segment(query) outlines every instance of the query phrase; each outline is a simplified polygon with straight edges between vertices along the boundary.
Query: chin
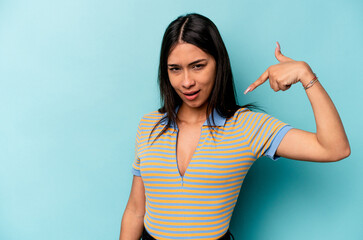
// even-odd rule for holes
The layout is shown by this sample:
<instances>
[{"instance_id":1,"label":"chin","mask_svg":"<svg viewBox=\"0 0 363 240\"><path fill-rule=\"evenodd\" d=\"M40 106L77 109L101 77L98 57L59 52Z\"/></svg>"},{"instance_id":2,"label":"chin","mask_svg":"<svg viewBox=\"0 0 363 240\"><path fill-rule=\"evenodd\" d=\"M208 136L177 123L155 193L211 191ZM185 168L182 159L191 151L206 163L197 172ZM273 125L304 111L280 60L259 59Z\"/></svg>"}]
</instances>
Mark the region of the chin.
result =
<instances>
[{"instance_id":1,"label":"chin","mask_svg":"<svg viewBox=\"0 0 363 240\"><path fill-rule=\"evenodd\" d=\"M184 104L191 108L203 108L205 104L201 103L196 103L198 102L192 103L184 102Z\"/></svg>"}]
</instances>

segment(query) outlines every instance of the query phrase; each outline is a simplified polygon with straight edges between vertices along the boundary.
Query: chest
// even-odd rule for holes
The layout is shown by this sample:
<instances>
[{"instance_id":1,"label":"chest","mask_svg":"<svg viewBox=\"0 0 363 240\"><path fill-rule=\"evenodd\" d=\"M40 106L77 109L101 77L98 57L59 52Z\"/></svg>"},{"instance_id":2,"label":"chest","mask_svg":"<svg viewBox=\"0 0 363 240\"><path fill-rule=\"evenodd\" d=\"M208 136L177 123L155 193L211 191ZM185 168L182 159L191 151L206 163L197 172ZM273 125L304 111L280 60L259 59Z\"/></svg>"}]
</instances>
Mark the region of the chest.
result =
<instances>
[{"instance_id":1,"label":"chest","mask_svg":"<svg viewBox=\"0 0 363 240\"><path fill-rule=\"evenodd\" d=\"M179 129L177 134L176 145L176 152L177 164L180 175L183 176L196 150L201 139L201 135L202 131L200 125L190 126L183 126L181 125Z\"/></svg>"},{"instance_id":2,"label":"chest","mask_svg":"<svg viewBox=\"0 0 363 240\"><path fill-rule=\"evenodd\" d=\"M138 154L140 161L140 170L144 182L146 193L157 191L155 197L162 193L177 194L185 187L186 191L190 191L194 192L193 188L198 191L205 187L205 193L207 194L214 189L221 192L221 186L232 184L237 189L254 160L249 147L245 141L235 140L238 135L234 132L215 132L213 138L207 125L201 128L189 129L184 129L180 127L176 129L171 128L166 132L152 144L141 143Z\"/></svg>"}]
</instances>

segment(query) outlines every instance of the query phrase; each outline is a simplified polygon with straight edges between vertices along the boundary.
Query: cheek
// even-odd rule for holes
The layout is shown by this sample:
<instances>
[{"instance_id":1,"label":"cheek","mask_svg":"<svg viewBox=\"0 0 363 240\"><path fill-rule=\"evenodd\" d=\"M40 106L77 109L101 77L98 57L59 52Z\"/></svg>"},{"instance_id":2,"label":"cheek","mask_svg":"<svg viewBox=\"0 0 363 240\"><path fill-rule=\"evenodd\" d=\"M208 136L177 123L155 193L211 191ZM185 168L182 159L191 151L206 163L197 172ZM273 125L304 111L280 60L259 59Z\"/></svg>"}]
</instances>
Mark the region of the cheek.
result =
<instances>
[{"instance_id":1,"label":"cheek","mask_svg":"<svg viewBox=\"0 0 363 240\"><path fill-rule=\"evenodd\" d=\"M170 85L174 88L176 87L176 82L174 78L169 75L168 76Z\"/></svg>"},{"instance_id":2,"label":"cheek","mask_svg":"<svg viewBox=\"0 0 363 240\"><path fill-rule=\"evenodd\" d=\"M216 73L215 65L213 65L209 68L205 70L207 70L205 74L205 78L204 81L206 85L211 85L213 86L215 81Z\"/></svg>"},{"instance_id":3,"label":"cheek","mask_svg":"<svg viewBox=\"0 0 363 240\"><path fill-rule=\"evenodd\" d=\"M177 90L179 89L178 82L175 78L170 78L169 76L169 82L172 88L177 94L178 95L180 96L180 91Z\"/></svg>"},{"instance_id":4,"label":"cheek","mask_svg":"<svg viewBox=\"0 0 363 240\"><path fill-rule=\"evenodd\" d=\"M210 88L214 88L213 87L215 83L215 77L216 77L213 71L211 71L207 74L206 75L206 76L203 82L204 82L204 85Z\"/></svg>"}]
</instances>

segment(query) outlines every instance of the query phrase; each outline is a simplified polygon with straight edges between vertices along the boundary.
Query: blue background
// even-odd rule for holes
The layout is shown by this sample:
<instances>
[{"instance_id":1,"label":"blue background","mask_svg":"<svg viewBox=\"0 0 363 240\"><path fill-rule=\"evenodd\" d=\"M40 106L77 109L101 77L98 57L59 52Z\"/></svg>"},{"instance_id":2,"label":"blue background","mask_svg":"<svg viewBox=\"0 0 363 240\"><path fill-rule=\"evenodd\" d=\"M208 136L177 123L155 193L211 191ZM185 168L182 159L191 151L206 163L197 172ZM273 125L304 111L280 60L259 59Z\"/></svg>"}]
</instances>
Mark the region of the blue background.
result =
<instances>
[{"instance_id":1,"label":"blue background","mask_svg":"<svg viewBox=\"0 0 363 240\"><path fill-rule=\"evenodd\" d=\"M296 60L306 61L317 75L338 109L351 145L352 154L349 158L335 163L317 163L297 161L282 158L276 162L264 157L255 163L246 178L231 223L231 229L237 239L256 240L344 239L355 240L363 239L363 171L361 129L362 106L363 4L361 0L329 1L304 0L248 1L147 1L35 0L31 1L1 0L0 5L0 239L118 239L122 215L128 199L132 179L131 166L134 156L134 144L137 125L142 115L158 108L157 68L162 35L167 25L178 16L190 12L196 12L206 15L218 26L230 55L240 104L256 102L271 115L297 128L315 132L315 121L309 101L300 83L285 92L274 92L267 82L251 93L243 96L243 91L264 72L267 67L278 62L274 56L275 42L279 41L284 54Z\"/></svg>"}]
</instances>

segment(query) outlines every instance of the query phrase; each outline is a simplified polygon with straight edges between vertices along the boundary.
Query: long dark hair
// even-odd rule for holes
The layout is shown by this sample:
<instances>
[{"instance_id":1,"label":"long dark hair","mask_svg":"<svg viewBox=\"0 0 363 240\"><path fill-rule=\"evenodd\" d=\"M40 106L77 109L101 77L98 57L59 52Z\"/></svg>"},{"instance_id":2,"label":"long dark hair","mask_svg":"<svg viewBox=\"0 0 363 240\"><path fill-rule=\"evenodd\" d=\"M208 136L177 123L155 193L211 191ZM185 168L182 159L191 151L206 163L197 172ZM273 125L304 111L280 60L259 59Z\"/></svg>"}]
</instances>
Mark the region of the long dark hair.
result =
<instances>
[{"instance_id":1,"label":"long dark hair","mask_svg":"<svg viewBox=\"0 0 363 240\"><path fill-rule=\"evenodd\" d=\"M163 129L154 140L160 136L170 127L173 122L176 123L177 117L175 109L182 104L182 100L175 91L170 82L168 75L168 69L167 64L168 56L176 45L181 42L192 44L214 57L216 64L216 77L214 86L208 100L208 104L206 112L208 123L212 131L211 123L208 117L211 113L211 118L214 124L213 109L216 109L219 114L226 118L233 116L236 111L241 107L252 108L258 108L254 104L250 104L239 106L236 100L236 95L230 63L229 57L226 48L218 30L214 23L206 17L195 13L191 13L177 18L169 24L164 34L161 47L158 77L158 81L162 106L158 111L166 114L154 127L151 133L163 121L168 122Z\"/></svg>"}]
</instances>

